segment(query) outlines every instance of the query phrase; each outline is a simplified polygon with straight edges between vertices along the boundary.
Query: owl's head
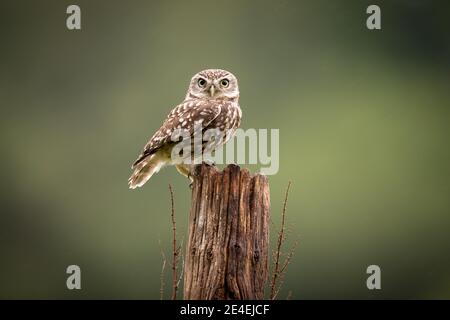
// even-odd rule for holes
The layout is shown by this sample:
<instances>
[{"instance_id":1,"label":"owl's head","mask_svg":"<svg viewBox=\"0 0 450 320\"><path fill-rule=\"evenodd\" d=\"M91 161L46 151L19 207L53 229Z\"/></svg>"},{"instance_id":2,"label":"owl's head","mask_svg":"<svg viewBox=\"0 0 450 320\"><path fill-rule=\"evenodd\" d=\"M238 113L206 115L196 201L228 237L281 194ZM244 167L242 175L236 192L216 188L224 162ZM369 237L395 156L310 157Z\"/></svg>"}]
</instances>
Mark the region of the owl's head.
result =
<instances>
[{"instance_id":1,"label":"owl's head","mask_svg":"<svg viewBox=\"0 0 450 320\"><path fill-rule=\"evenodd\" d=\"M237 79L232 73L225 70L217 69L207 69L196 74L192 77L186 97L186 99L217 99L237 101L239 97L239 92Z\"/></svg>"}]
</instances>

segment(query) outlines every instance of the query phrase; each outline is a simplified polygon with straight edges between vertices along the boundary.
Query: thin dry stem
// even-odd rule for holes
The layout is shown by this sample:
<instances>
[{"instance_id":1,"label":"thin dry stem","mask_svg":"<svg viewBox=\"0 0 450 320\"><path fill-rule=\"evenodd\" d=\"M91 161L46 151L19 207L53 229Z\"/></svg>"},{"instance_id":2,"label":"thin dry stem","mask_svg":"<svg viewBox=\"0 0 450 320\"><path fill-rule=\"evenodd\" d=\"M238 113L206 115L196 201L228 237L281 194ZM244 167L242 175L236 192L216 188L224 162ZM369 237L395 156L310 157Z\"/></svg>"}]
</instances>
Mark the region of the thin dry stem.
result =
<instances>
[{"instance_id":1,"label":"thin dry stem","mask_svg":"<svg viewBox=\"0 0 450 320\"><path fill-rule=\"evenodd\" d=\"M292 258L296 248L298 244L298 239L294 244L289 252L286 257L284 261L282 266L279 271L279 281L278 286L276 289L276 291L273 297L273 299L276 299L281 288L284 283L285 274L288 266Z\"/></svg>"},{"instance_id":2,"label":"thin dry stem","mask_svg":"<svg viewBox=\"0 0 450 320\"><path fill-rule=\"evenodd\" d=\"M285 240L285 231L286 227L285 225L286 215L286 211L287 203L291 182L289 181L286 191L283 205L280 230L278 234L277 245L276 250L274 256L274 263L273 274L270 285L270 300L275 299L276 296L281 287L282 283L282 277L286 267L290 260L292 256L293 252L290 252L285 261L285 263L283 263L283 267L280 268L280 264L281 252L282 246ZM277 281L281 284L277 287Z\"/></svg>"},{"instance_id":3,"label":"thin dry stem","mask_svg":"<svg viewBox=\"0 0 450 320\"><path fill-rule=\"evenodd\" d=\"M172 260L172 300L176 300L177 298L178 282L177 269L179 249L177 246L176 239L176 226L175 217L174 200L174 196L172 187L169 183L169 188L171 200L171 209L172 235L173 239L172 244L173 244L172 249L172 255L173 253Z\"/></svg>"},{"instance_id":4,"label":"thin dry stem","mask_svg":"<svg viewBox=\"0 0 450 320\"><path fill-rule=\"evenodd\" d=\"M292 258L296 248L298 244L298 239L294 244L286 257L283 265L280 269L280 274L284 273Z\"/></svg>"}]
</instances>

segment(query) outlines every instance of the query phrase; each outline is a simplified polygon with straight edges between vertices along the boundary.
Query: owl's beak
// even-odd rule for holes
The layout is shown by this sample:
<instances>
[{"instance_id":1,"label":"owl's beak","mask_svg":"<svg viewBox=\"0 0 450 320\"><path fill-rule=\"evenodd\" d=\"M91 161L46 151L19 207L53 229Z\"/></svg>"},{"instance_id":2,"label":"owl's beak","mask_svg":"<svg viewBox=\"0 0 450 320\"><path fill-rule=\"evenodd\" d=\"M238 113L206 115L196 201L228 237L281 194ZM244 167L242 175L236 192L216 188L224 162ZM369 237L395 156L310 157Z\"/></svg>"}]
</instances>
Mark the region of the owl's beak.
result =
<instances>
[{"instance_id":1,"label":"owl's beak","mask_svg":"<svg viewBox=\"0 0 450 320\"><path fill-rule=\"evenodd\" d=\"M213 85L212 84L209 90L210 92L210 96L213 97L215 92L215 86Z\"/></svg>"}]
</instances>

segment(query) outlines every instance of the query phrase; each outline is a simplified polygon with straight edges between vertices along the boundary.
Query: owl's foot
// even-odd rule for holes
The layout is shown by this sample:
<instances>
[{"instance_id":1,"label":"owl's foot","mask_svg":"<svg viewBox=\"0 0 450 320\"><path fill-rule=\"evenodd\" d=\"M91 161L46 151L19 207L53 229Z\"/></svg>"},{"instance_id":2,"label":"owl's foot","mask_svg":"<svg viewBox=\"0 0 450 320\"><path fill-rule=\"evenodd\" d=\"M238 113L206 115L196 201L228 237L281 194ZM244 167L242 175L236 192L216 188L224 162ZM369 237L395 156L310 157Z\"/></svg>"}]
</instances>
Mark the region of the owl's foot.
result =
<instances>
[{"instance_id":1,"label":"owl's foot","mask_svg":"<svg viewBox=\"0 0 450 320\"><path fill-rule=\"evenodd\" d=\"M189 188L192 189L193 187L194 180L192 175L190 171L187 176L189 180Z\"/></svg>"}]
</instances>

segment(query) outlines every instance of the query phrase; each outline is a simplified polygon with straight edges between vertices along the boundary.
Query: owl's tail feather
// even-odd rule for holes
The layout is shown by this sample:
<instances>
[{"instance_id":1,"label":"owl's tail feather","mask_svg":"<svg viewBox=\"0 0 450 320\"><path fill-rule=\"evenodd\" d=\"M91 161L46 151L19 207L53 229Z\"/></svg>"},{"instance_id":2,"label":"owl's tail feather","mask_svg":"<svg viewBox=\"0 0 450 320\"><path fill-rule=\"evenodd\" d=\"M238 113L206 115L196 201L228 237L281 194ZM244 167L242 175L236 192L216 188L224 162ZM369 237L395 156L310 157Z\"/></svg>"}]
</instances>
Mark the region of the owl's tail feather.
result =
<instances>
[{"instance_id":1,"label":"owl's tail feather","mask_svg":"<svg viewBox=\"0 0 450 320\"><path fill-rule=\"evenodd\" d=\"M129 188L132 189L143 186L152 176L154 174L158 172L162 167L165 163L157 155L153 154L146 159L143 159L139 164L135 166L134 171L130 178L128 180Z\"/></svg>"}]
</instances>

